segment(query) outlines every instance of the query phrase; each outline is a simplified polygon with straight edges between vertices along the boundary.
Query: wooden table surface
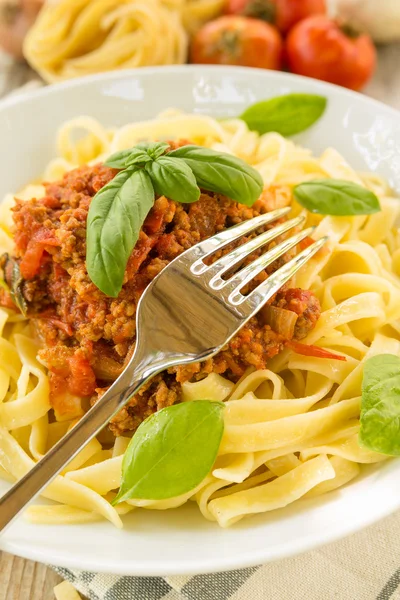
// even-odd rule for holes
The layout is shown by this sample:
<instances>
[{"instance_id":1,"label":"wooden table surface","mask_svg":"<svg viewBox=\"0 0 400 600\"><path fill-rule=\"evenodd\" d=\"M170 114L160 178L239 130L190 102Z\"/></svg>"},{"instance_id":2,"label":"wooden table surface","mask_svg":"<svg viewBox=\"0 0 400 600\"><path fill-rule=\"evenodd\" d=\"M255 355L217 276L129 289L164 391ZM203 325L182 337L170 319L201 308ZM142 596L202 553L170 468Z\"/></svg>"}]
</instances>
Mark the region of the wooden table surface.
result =
<instances>
[{"instance_id":1,"label":"wooden table surface","mask_svg":"<svg viewBox=\"0 0 400 600\"><path fill-rule=\"evenodd\" d=\"M45 566L5 554L0 552L0 600L54 600L53 587L62 581L53 571ZM390 45L379 50L379 62L377 72L373 80L364 91L369 95L386 103L400 109L400 44ZM22 85L38 77L24 64L16 64L7 57L0 55L0 97L5 95Z\"/></svg>"}]
</instances>

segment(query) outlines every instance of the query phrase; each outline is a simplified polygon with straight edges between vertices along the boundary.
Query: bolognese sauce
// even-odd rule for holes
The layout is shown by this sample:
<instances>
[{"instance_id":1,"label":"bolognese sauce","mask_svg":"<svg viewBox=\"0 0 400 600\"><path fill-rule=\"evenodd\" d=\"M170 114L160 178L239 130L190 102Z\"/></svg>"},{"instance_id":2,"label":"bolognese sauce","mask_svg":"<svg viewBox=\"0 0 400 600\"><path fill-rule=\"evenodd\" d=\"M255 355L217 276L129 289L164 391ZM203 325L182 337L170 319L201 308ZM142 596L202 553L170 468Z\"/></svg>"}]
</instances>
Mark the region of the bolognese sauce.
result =
<instances>
[{"instance_id":1,"label":"bolognese sauce","mask_svg":"<svg viewBox=\"0 0 400 600\"><path fill-rule=\"evenodd\" d=\"M86 248L86 221L91 200L98 191L116 175L117 171L100 164L78 168L66 174L62 180L45 186L46 196L26 201L17 200L13 210L15 249L15 257L3 256L2 263L5 280L12 289L16 264L20 278L18 289L37 337L42 345L39 356L49 370L52 405L58 419L72 419L82 414L84 399L95 402L123 370L134 349L136 328L135 315L139 299L146 287L159 272L184 250L226 228L271 210L276 197L279 207L285 202L282 190L267 190L252 207L245 206L217 193L203 192L198 203L182 204L162 196L157 198L144 223L138 240L128 262L122 290L117 298L106 297L90 280L85 266ZM109 424L115 436L134 431L145 418L155 411L179 401L183 382L200 380L213 371L235 382L250 368L261 369L292 340L301 340L315 326L320 314L319 302L312 292L290 288L279 291L270 304L289 326L279 325L279 319L271 319L263 311L248 322L220 353L205 362L171 368L152 379ZM0 303L6 306L15 306L15 296L1 288ZM288 259L287 255L258 276L256 283L261 281Z\"/></svg>"}]
</instances>

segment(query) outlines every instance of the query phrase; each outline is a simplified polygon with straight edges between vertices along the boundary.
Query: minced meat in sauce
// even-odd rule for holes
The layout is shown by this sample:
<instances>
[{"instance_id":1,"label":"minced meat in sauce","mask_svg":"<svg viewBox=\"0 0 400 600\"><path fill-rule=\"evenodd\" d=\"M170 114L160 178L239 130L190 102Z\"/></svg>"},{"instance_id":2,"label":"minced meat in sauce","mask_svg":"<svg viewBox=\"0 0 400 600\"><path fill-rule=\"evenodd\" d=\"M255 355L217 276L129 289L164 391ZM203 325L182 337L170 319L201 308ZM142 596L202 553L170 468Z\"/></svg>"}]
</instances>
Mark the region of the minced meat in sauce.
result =
<instances>
[{"instance_id":1,"label":"minced meat in sauce","mask_svg":"<svg viewBox=\"0 0 400 600\"><path fill-rule=\"evenodd\" d=\"M196 243L228 227L268 211L275 207L274 198L282 205L288 197L284 190L267 190L252 207L241 205L219 194L203 192L198 203L180 204L163 196L157 198L143 225L139 239L128 262L122 291L117 298L106 297L90 280L85 267L86 245L86 221L90 203L95 193L114 177L117 171L102 165L92 167L86 166L68 172L60 182L46 184L46 197L26 201L17 200L14 210L16 257L23 280L19 287L28 306L28 312L36 334L44 346L39 355L49 369L52 404L58 418L66 419L76 417L81 408L81 398L96 400L118 376L132 353L135 341L135 313L140 296L151 281L171 260ZM265 323L261 315L257 315L212 359L192 365L174 367L152 379L110 423L114 435L134 431L147 416L159 409L179 401L182 382L198 380L212 372L218 373L236 382L249 367L264 369L269 360L283 349L287 340ZM298 316L293 339L302 339L315 325L320 313L319 300L310 292L297 289L282 289L273 300L271 304L295 312ZM286 260L286 256L257 277L259 283ZM3 305L11 306L12 302L7 292L1 289L0 300ZM11 275L4 258L5 279L10 283Z\"/></svg>"}]
</instances>

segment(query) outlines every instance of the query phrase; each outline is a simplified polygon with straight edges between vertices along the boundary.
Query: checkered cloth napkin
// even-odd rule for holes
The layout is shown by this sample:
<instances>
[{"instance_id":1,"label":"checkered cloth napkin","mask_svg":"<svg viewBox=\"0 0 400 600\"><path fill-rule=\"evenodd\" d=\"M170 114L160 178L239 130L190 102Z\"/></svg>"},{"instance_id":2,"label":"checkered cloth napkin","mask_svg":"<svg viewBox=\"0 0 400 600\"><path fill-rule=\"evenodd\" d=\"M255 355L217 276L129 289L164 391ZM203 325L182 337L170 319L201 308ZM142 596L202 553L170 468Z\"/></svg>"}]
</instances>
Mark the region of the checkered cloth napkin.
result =
<instances>
[{"instance_id":1,"label":"checkered cloth napkin","mask_svg":"<svg viewBox=\"0 0 400 600\"><path fill-rule=\"evenodd\" d=\"M125 577L55 568L59 574L90 600L400 600L400 513L396 513L375 525L345 539L312 552L263 566L228 572L207 575L164 577Z\"/></svg>"}]
</instances>

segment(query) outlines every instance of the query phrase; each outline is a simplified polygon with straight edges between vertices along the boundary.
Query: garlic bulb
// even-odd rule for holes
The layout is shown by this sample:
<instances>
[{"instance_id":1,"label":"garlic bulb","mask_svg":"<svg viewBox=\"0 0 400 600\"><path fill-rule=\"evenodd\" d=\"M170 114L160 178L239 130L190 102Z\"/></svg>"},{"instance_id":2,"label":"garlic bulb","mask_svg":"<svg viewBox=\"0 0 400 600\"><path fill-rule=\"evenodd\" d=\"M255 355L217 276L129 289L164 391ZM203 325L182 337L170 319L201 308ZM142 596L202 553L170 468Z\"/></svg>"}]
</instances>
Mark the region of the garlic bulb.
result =
<instances>
[{"instance_id":1,"label":"garlic bulb","mask_svg":"<svg viewBox=\"0 0 400 600\"><path fill-rule=\"evenodd\" d=\"M369 33L374 40L379 43L388 43L396 40L400 40L400 0L334 0L333 5L333 10L337 17L343 18L346 22L353 26Z\"/></svg>"}]
</instances>

